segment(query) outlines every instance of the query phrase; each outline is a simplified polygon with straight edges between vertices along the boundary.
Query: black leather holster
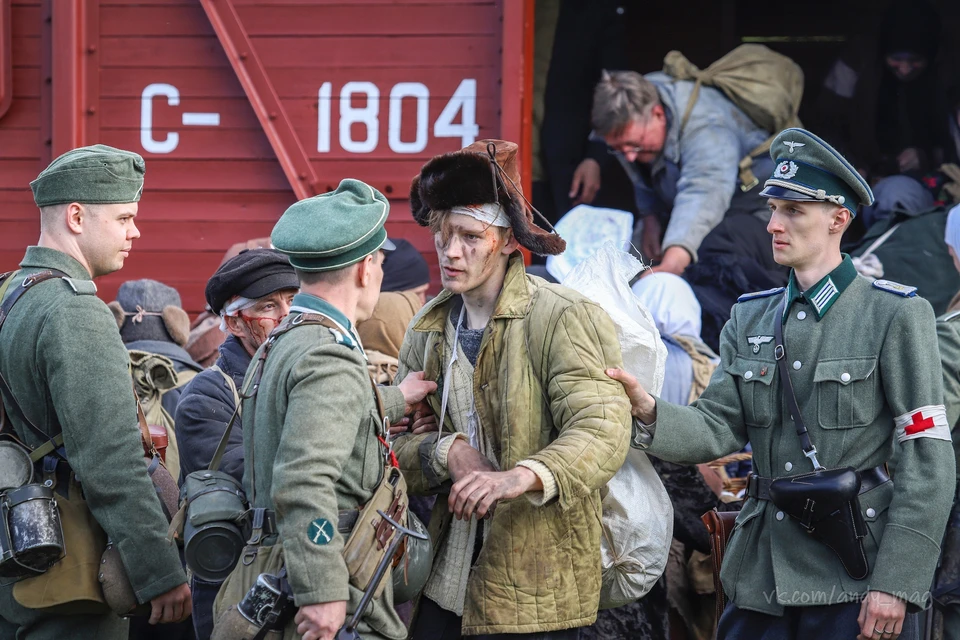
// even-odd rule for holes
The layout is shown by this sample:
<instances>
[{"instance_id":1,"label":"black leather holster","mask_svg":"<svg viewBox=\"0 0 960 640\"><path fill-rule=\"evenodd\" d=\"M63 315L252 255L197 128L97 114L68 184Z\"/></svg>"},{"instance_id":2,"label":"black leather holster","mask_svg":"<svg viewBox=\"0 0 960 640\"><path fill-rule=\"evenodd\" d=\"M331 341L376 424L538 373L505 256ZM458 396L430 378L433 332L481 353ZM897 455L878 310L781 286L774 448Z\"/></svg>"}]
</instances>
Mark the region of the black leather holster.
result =
<instances>
[{"instance_id":1,"label":"black leather holster","mask_svg":"<svg viewBox=\"0 0 960 640\"><path fill-rule=\"evenodd\" d=\"M781 510L799 523L807 533L830 548L836 554L847 573L855 580L865 579L870 571L863 545L863 539L867 534L867 528L860 509L858 496L861 486L861 474L852 468L821 470L805 474L772 480L769 487L769 499Z\"/></svg>"},{"instance_id":2,"label":"black leather holster","mask_svg":"<svg viewBox=\"0 0 960 640\"><path fill-rule=\"evenodd\" d=\"M817 451L810 438L791 381L783 335L783 324L788 302L784 294L774 322L775 356L784 399L794 422L804 456L809 459L815 470L810 473L767 481L766 496L759 495L761 482L750 483L756 486L747 488L750 496L770 500L782 511L799 522L807 533L834 551L847 573L856 580L865 579L870 572L862 541L868 531L860 509L858 494L866 489L864 479L870 488L890 479L880 466L866 471L864 475L850 467L827 469L820 464L817 458Z\"/></svg>"}]
</instances>

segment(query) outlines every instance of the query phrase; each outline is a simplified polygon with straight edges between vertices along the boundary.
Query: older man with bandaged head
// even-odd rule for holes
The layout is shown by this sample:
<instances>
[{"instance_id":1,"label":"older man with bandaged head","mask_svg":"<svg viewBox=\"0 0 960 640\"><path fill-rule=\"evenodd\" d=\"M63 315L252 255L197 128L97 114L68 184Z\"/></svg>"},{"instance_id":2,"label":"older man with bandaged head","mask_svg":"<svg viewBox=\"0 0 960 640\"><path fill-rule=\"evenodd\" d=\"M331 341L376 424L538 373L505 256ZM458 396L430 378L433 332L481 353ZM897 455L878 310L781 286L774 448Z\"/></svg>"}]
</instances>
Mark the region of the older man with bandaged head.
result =
<instances>
[{"instance_id":1,"label":"older man with bandaged head","mask_svg":"<svg viewBox=\"0 0 960 640\"><path fill-rule=\"evenodd\" d=\"M252 249L243 251L223 264L208 281L205 296L210 310L220 316L220 328L228 337L219 348L219 356L214 366L199 374L184 389L175 417L177 437L181 451L182 479L194 471L207 468L214 454L227 422L238 404L238 390L253 355L269 334L289 312L292 300L299 288L297 276L287 257L271 249ZM194 624L198 639L209 637L213 626L212 605L220 583L207 583L194 576L192 583L194 602ZM237 416L219 468L242 482L244 464L242 416Z\"/></svg>"}]
</instances>

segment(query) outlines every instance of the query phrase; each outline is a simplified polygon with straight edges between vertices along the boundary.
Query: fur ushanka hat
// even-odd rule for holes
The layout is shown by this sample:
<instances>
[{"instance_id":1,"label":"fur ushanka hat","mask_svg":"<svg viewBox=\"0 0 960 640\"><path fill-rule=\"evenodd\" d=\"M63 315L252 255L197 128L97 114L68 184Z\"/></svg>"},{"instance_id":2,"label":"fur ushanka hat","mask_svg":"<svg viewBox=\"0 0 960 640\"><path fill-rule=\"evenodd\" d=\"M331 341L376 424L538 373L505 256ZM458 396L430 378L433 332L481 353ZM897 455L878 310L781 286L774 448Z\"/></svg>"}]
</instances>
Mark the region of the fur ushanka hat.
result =
<instances>
[{"instance_id":1,"label":"fur ushanka hat","mask_svg":"<svg viewBox=\"0 0 960 640\"><path fill-rule=\"evenodd\" d=\"M534 253L542 255L558 255L566 249L566 242L554 231L548 231L536 225L533 217L534 209L524 197L520 185L517 143L500 140L479 140L457 152L439 155L427 162L412 182L410 196L413 217L420 226L429 226L432 211L447 211L455 207L466 207L499 203L509 220L515 236L520 245Z\"/></svg>"}]
</instances>

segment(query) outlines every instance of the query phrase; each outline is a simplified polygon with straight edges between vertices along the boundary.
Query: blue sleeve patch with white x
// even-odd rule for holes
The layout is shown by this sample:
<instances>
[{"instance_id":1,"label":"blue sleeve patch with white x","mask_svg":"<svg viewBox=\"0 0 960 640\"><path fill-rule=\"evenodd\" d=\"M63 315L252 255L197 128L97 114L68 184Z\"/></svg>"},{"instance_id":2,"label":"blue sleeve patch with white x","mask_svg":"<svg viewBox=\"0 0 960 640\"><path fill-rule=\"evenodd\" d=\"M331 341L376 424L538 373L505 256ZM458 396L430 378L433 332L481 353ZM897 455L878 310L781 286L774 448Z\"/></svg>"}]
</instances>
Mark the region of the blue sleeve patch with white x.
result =
<instances>
[{"instance_id":1,"label":"blue sleeve patch with white x","mask_svg":"<svg viewBox=\"0 0 960 640\"><path fill-rule=\"evenodd\" d=\"M334 534L334 528L330 521L322 518L318 518L310 523L308 530L308 538L315 544L322 546L331 542Z\"/></svg>"}]
</instances>

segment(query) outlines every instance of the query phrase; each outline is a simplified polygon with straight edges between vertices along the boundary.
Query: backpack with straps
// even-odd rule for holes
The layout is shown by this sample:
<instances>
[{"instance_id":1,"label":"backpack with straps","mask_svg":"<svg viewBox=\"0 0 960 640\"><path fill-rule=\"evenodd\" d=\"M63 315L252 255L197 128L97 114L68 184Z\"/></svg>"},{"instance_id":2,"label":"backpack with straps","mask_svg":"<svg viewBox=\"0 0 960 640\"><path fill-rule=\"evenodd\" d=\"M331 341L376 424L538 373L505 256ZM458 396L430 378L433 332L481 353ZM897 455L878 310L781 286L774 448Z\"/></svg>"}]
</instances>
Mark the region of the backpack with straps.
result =
<instances>
[{"instance_id":1,"label":"backpack with straps","mask_svg":"<svg viewBox=\"0 0 960 640\"><path fill-rule=\"evenodd\" d=\"M172 390L182 388L197 375L197 371L187 370L177 373L172 360L162 355L136 350L130 350L131 374L145 418L159 449L162 441L166 440L165 450L162 451L164 463L173 478L178 479L180 475L179 449L176 438L174 419L162 404L164 395Z\"/></svg>"},{"instance_id":2,"label":"backpack with straps","mask_svg":"<svg viewBox=\"0 0 960 640\"><path fill-rule=\"evenodd\" d=\"M760 182L751 170L753 159L768 152L775 135L785 128L802 126L797 115L803 94L804 78L802 69L790 58L759 44L744 44L737 47L702 70L697 67L678 51L671 51L665 56L663 72L676 79L695 81L695 85L681 120L681 132L688 121L698 97L700 85L713 86L721 91L758 126L772 134L769 138L749 152L739 163L741 189L747 192Z\"/></svg>"}]
</instances>

